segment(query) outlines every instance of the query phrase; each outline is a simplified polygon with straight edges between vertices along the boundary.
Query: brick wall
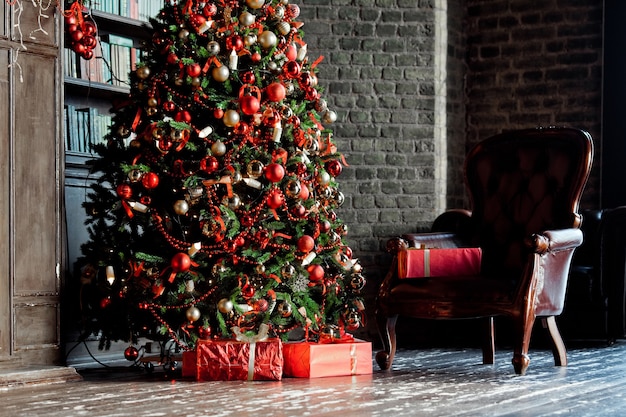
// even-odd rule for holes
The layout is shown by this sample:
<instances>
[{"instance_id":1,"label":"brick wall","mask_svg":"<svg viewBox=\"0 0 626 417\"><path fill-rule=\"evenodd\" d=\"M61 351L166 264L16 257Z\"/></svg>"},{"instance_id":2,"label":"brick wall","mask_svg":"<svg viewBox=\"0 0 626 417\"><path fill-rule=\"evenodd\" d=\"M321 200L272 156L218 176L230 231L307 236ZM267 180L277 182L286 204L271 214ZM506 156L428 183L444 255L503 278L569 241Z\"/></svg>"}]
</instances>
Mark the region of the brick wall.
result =
<instances>
[{"instance_id":1,"label":"brick wall","mask_svg":"<svg viewBox=\"0 0 626 417\"><path fill-rule=\"evenodd\" d=\"M300 0L301 18L311 60L322 54L325 58L318 66L320 83L326 90L323 95L339 116L333 127L340 151L345 152L349 165L338 179L346 201L339 214L349 225L349 240L354 250L368 263L374 263L386 238L407 230L427 227L433 219L434 165L434 94L433 73L434 51L434 16L432 0Z\"/></svg>"},{"instance_id":2,"label":"brick wall","mask_svg":"<svg viewBox=\"0 0 626 417\"><path fill-rule=\"evenodd\" d=\"M383 250L387 239L402 232L427 230L437 214L446 208L467 206L462 175L463 160L468 149L478 141L505 129L553 125L570 125L588 129L600 146L602 33L602 2L589 0L290 0L299 5L311 60L323 55L318 77L329 105L339 116L333 128L340 151L345 152L349 165L337 180L347 199L338 214L349 226L348 242L363 264L369 283L365 299L373 308L373 296L390 260ZM584 197L583 206L597 207L599 200L599 171L596 167ZM371 338L375 340L374 322L367 327ZM447 36L441 52L440 37Z\"/></svg>"},{"instance_id":3,"label":"brick wall","mask_svg":"<svg viewBox=\"0 0 626 417\"><path fill-rule=\"evenodd\" d=\"M337 179L347 199L338 214L349 225L348 242L363 265L368 282L366 300L371 317L373 311L373 299L389 261L384 249L387 239L400 233L427 229L441 207L436 207L435 190L435 89L434 76L435 46L435 4L442 0L291 0L299 5L310 59L323 55L324 59L319 65L318 78L330 107L338 113L338 119L333 128L339 150L345 154L349 165ZM374 323L370 316L369 338L376 339Z\"/></svg>"},{"instance_id":4,"label":"brick wall","mask_svg":"<svg viewBox=\"0 0 626 417\"><path fill-rule=\"evenodd\" d=\"M599 156L600 152L602 49L602 2L595 0L467 0L468 34L467 116L469 145L504 129L556 125L566 125L586 129L593 135L596 145L596 158L591 180L585 192L581 206L594 207L599 206Z\"/></svg>"}]
</instances>

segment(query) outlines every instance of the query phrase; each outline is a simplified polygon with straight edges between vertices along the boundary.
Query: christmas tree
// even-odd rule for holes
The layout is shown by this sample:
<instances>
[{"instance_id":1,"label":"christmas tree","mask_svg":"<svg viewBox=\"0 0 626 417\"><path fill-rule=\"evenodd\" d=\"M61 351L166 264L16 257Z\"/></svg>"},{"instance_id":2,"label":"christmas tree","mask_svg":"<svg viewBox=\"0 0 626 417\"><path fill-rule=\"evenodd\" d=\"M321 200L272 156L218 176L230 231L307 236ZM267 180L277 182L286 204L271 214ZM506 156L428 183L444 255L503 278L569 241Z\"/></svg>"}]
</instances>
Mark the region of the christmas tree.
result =
<instances>
[{"instance_id":1,"label":"christmas tree","mask_svg":"<svg viewBox=\"0 0 626 417\"><path fill-rule=\"evenodd\" d=\"M103 346L114 340L135 341L139 337L173 339L181 346L192 349L198 338L233 338L233 328L254 335L265 324L273 335L286 339L305 331L309 339L339 338L361 326L364 309L360 293L366 282L346 240L347 228L334 211L345 201L336 181L346 162L336 148L329 126L337 117L321 96L315 70L320 60L309 61L299 18L300 7L285 0L185 0L166 2L159 15L151 21L153 36L147 43L143 60L131 75L131 89L127 100L115 104L112 124L104 145L95 146L98 157L92 161L94 170L103 173L84 203L88 216L89 241L83 245L82 304L88 333L100 334Z\"/></svg>"}]
</instances>

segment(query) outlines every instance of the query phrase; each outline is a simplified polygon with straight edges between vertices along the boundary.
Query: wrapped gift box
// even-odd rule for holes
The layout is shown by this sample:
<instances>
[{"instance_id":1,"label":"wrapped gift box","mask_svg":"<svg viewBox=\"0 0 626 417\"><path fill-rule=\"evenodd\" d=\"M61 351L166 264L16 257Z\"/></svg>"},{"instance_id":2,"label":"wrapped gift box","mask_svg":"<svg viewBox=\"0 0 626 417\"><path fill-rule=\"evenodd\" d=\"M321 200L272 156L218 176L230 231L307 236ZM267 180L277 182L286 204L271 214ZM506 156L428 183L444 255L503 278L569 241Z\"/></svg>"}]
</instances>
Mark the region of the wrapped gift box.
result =
<instances>
[{"instance_id":1,"label":"wrapped gift box","mask_svg":"<svg viewBox=\"0 0 626 417\"><path fill-rule=\"evenodd\" d=\"M467 276L480 274L482 252L480 248L461 248L439 249L421 249L409 248L398 253L398 276L400 279L444 276Z\"/></svg>"},{"instance_id":2,"label":"wrapped gift box","mask_svg":"<svg viewBox=\"0 0 626 417\"><path fill-rule=\"evenodd\" d=\"M319 377L372 374L372 350L371 343L354 339L350 342L326 343L300 342L288 342L283 344L284 364L284 376L291 377L315 378Z\"/></svg>"},{"instance_id":3,"label":"wrapped gift box","mask_svg":"<svg viewBox=\"0 0 626 417\"><path fill-rule=\"evenodd\" d=\"M281 380L283 372L283 354L282 343L278 338L259 342L244 342L233 340L199 340L194 351L184 352L183 357L183 377L190 377L199 381L256 380Z\"/></svg>"}]
</instances>

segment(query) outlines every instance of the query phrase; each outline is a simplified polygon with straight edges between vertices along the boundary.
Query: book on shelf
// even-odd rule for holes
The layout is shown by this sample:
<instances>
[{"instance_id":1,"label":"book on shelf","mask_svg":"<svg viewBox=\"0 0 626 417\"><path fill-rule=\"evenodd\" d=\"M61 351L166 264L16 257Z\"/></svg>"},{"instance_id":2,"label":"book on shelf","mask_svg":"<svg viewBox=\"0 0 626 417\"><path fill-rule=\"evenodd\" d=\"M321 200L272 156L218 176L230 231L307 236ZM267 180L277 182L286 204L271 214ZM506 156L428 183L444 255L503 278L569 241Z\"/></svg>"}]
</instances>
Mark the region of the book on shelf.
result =
<instances>
[{"instance_id":1,"label":"book on shelf","mask_svg":"<svg viewBox=\"0 0 626 417\"><path fill-rule=\"evenodd\" d=\"M93 9L107 13L121 16L143 21L148 22L150 18L156 17L163 5L163 1L151 0L93 0L89 2L85 2L85 6L91 7Z\"/></svg>"},{"instance_id":2,"label":"book on shelf","mask_svg":"<svg viewBox=\"0 0 626 417\"><path fill-rule=\"evenodd\" d=\"M64 56L64 76L86 80L94 82L118 86L130 86L130 72L135 70L137 64L140 60L142 56L140 50L135 47L133 39L113 34L106 34L101 36L94 50L94 58L86 60L76 54L70 49L66 49Z\"/></svg>"},{"instance_id":3,"label":"book on shelf","mask_svg":"<svg viewBox=\"0 0 626 417\"><path fill-rule=\"evenodd\" d=\"M96 108L78 108L72 105L64 105L65 129L65 144L67 151L82 153L92 153L92 145L102 143L112 121L112 115L100 113Z\"/></svg>"}]
</instances>

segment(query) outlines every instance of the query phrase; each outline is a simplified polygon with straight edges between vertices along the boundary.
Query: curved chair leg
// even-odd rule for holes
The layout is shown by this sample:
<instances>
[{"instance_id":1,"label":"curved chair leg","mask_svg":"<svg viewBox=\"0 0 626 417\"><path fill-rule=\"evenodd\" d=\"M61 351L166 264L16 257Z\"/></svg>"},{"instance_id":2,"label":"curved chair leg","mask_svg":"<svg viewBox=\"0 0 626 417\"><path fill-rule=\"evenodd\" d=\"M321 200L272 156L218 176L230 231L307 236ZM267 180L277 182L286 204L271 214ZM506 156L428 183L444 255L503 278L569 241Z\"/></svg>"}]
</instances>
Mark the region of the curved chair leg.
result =
<instances>
[{"instance_id":1,"label":"curved chair leg","mask_svg":"<svg viewBox=\"0 0 626 417\"><path fill-rule=\"evenodd\" d=\"M552 350L555 362L555 366L567 366L567 355L565 346L561 336L554 316L548 316L541 319L543 327L548 330L551 337L552 345Z\"/></svg>"},{"instance_id":2,"label":"curved chair leg","mask_svg":"<svg viewBox=\"0 0 626 417\"><path fill-rule=\"evenodd\" d=\"M535 320L535 316L534 307L529 306L524 316L515 319L514 330L514 354L512 362L516 374L525 375L527 369L529 365L530 361L528 354L529 347L532 330Z\"/></svg>"},{"instance_id":3,"label":"curved chair leg","mask_svg":"<svg viewBox=\"0 0 626 417\"><path fill-rule=\"evenodd\" d=\"M379 332L383 345L383 351L379 351L376 355L376 361L382 371L390 369L395 355L396 347L396 337L395 326L397 321L398 315L395 315L391 317L377 316L377 321Z\"/></svg>"},{"instance_id":4,"label":"curved chair leg","mask_svg":"<svg viewBox=\"0 0 626 417\"><path fill-rule=\"evenodd\" d=\"M495 342L494 321L494 317L488 317L485 322L486 327L485 328L486 331L482 349L483 355L483 364L495 364Z\"/></svg>"}]
</instances>

